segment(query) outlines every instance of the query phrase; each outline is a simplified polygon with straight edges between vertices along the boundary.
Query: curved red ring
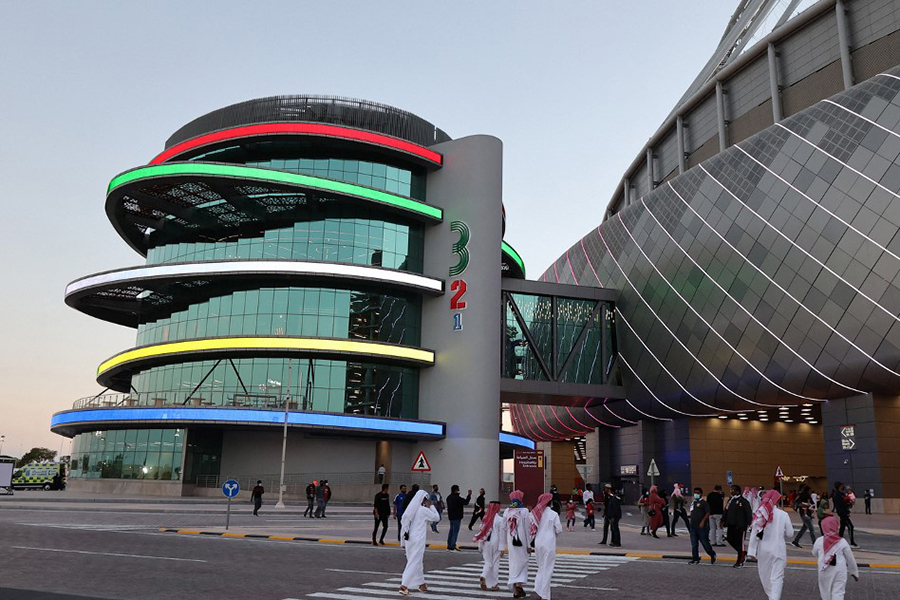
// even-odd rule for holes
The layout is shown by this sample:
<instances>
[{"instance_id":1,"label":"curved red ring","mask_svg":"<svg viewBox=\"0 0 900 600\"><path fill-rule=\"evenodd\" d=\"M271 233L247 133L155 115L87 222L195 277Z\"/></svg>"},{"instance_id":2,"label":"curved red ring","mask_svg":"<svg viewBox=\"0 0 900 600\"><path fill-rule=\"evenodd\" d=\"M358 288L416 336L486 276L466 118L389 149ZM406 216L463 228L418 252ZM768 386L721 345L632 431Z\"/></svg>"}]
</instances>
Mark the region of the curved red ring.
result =
<instances>
[{"instance_id":1,"label":"curved red ring","mask_svg":"<svg viewBox=\"0 0 900 600\"><path fill-rule=\"evenodd\" d=\"M437 165L442 165L442 155L410 142L389 136L348 127L315 123L301 122L299 123L268 123L230 128L198 136L175 145L161 153L151 160L149 164L163 163L180 154L212 143L245 137L278 134L306 134L331 137L368 143L401 151L419 157Z\"/></svg>"}]
</instances>

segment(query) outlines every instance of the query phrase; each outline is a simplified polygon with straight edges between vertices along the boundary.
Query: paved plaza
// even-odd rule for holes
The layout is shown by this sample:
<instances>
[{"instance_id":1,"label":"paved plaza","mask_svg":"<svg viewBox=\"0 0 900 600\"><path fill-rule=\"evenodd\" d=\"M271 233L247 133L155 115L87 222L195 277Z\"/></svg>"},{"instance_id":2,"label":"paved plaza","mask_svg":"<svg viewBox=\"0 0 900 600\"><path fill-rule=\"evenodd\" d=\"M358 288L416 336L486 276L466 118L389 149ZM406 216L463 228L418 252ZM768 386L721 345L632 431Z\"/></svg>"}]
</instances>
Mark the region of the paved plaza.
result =
<instances>
[{"instance_id":1,"label":"paved plaza","mask_svg":"<svg viewBox=\"0 0 900 600\"><path fill-rule=\"evenodd\" d=\"M132 498L107 498L56 492L24 492L0 499L0 560L5 567L0 599L100 598L115 599L191 598L199 599L250 595L264 599L313 598L340 600L394 598L405 561L403 551L395 545L375 548L364 543L370 535L370 509L362 505L336 505L328 508L328 519L304 519L299 505L279 511L268 502L255 518L247 502L234 503L228 536L210 534L224 532L225 502L212 499L153 500ZM675 538L655 540L641 535L634 516L629 516L623 527L623 549L598 546L602 532L579 529L560 535L558 563L553 582L553 598L564 600L610 594L617 598L643 598L667 588L670 598L712 598L739 589L745 598L763 598L755 567L731 569L731 551L720 547L720 563L688 566L689 542L685 531ZM860 582L848 586L848 598L900 598L900 530L897 517L857 515L858 562L873 565L862 570ZM414 595L427 600L449 600L457 598L503 598L512 595L504 590L484 593L477 586L481 557L476 551L448 552L440 547L445 541L446 521L439 526L440 535L430 534L424 565L430 593ZM818 599L814 573L807 547L801 550L790 547L785 598ZM460 540L470 545L472 536L464 528ZM279 539L292 537L329 540L320 542Z\"/></svg>"}]
</instances>

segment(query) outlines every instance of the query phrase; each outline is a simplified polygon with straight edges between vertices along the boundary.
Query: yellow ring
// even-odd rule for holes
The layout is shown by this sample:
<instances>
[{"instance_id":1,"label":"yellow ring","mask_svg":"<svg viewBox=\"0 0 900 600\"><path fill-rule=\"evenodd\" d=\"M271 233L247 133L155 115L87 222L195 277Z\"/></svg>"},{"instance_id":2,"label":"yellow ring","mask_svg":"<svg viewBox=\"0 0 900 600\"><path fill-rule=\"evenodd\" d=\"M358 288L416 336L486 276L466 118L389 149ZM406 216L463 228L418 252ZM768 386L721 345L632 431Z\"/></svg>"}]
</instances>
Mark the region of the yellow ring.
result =
<instances>
[{"instance_id":1,"label":"yellow ring","mask_svg":"<svg viewBox=\"0 0 900 600\"><path fill-rule=\"evenodd\" d=\"M387 358L408 360L430 365L434 363L434 351L374 342L311 338L255 337L234 337L181 341L142 347L122 352L103 362L98 368L98 376L124 363L139 359L213 350L280 350L305 350L321 352L333 352L364 356L379 356Z\"/></svg>"}]
</instances>

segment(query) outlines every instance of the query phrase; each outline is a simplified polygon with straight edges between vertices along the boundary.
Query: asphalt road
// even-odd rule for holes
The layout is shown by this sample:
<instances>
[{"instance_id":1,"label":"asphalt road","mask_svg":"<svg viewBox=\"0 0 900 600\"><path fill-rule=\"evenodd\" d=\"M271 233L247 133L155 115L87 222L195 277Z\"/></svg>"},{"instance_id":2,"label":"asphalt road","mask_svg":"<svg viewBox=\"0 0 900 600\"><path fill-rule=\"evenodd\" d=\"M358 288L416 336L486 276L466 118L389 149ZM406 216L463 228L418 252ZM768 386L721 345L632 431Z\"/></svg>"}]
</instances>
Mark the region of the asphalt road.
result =
<instances>
[{"instance_id":1,"label":"asphalt road","mask_svg":"<svg viewBox=\"0 0 900 600\"><path fill-rule=\"evenodd\" d=\"M219 600L223 598L359 600L397 598L397 580L406 560L399 548L256 540L160 533L155 528L197 516L152 512L115 512L99 509L61 512L2 508L0 519L0 600L61 600L74 598ZM689 566L685 561L560 556L552 598L562 600L607 596L617 598L719 598L736 594L743 598L764 598L754 566L736 570L726 564ZM509 592L485 593L476 588L480 556L475 552L426 551L425 564L430 593L413 595L424 600L451 600L465 598L509 598ZM848 599L900 598L900 570L865 569L860 583L850 582ZM789 567L784 599L818 599L815 570L810 567Z\"/></svg>"}]
</instances>

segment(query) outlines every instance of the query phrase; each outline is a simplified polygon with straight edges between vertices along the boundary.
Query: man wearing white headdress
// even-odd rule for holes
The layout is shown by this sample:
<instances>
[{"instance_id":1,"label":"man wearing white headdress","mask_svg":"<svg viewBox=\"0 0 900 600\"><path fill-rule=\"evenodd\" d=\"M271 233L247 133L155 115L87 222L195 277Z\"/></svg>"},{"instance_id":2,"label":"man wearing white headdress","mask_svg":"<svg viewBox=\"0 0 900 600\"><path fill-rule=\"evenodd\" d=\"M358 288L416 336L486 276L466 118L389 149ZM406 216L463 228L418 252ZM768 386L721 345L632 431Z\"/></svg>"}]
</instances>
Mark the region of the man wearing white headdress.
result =
<instances>
[{"instance_id":1,"label":"man wearing white headdress","mask_svg":"<svg viewBox=\"0 0 900 600\"><path fill-rule=\"evenodd\" d=\"M768 600L781 600L786 562L786 542L793 537L794 533L790 518L777 504L781 496L777 490L769 490L754 515L747 556L751 558L756 557L758 561L758 574Z\"/></svg>"},{"instance_id":2,"label":"man wearing white headdress","mask_svg":"<svg viewBox=\"0 0 900 600\"><path fill-rule=\"evenodd\" d=\"M499 513L501 506L499 501L491 501L488 507L479 532L473 539L482 553L484 564L480 580L480 586L482 590L499 591L499 574L500 560L506 549L506 540L503 525L503 518Z\"/></svg>"},{"instance_id":3,"label":"man wearing white headdress","mask_svg":"<svg viewBox=\"0 0 900 600\"><path fill-rule=\"evenodd\" d=\"M551 600L551 589L550 585L555 565L557 537L562 531L558 514L552 510L545 510L553 498L552 494L547 493L540 496L530 515L530 535L534 540L535 552L537 564L537 572L535 578L535 593L543 600Z\"/></svg>"},{"instance_id":4,"label":"man wearing white headdress","mask_svg":"<svg viewBox=\"0 0 900 600\"><path fill-rule=\"evenodd\" d=\"M848 571L855 581L859 581L859 570L850 546L839 534L839 521L836 517L830 516L821 521L823 536L815 541L812 551L817 560L818 572L818 583L821 599L826 600L844 600Z\"/></svg>"},{"instance_id":5,"label":"man wearing white headdress","mask_svg":"<svg viewBox=\"0 0 900 600\"><path fill-rule=\"evenodd\" d=\"M410 588L417 588L421 591L428 591L425 582L423 561L426 544L427 523L439 521L440 517L436 510L427 499L427 493L423 490L418 490L403 514L401 521L401 539L400 544L405 548L407 563L403 572L399 591L401 595L410 595Z\"/></svg>"},{"instance_id":6,"label":"man wearing white headdress","mask_svg":"<svg viewBox=\"0 0 900 600\"><path fill-rule=\"evenodd\" d=\"M505 532L509 557L508 586L510 590L514 592L513 598L523 598L527 595L524 589L524 584L527 583L529 555L531 551L529 534L529 512L523 504L524 494L519 489L510 494L511 506L505 510L503 528Z\"/></svg>"}]
</instances>

